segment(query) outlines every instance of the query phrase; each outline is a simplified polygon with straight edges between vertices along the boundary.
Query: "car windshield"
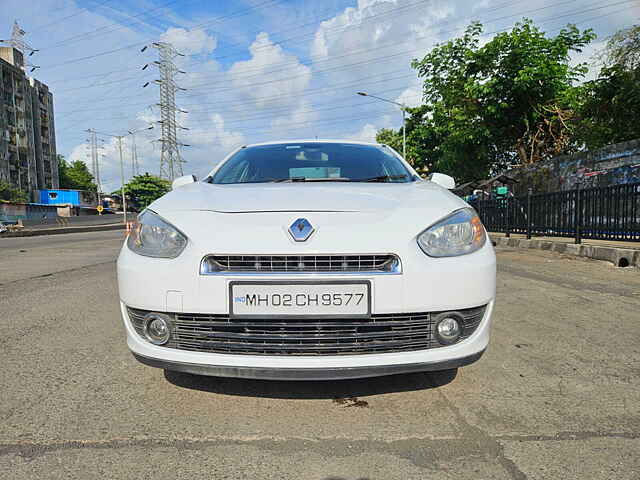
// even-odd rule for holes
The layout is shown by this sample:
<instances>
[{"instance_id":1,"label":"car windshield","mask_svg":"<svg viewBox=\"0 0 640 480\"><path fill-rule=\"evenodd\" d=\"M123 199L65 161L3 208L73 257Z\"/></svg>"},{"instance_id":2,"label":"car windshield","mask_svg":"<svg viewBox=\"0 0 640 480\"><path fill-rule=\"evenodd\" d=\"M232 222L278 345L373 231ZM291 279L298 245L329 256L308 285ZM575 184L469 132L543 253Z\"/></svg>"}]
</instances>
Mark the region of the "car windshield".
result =
<instances>
[{"instance_id":1,"label":"car windshield","mask_svg":"<svg viewBox=\"0 0 640 480\"><path fill-rule=\"evenodd\" d=\"M224 163L211 179L210 183L221 184L283 182L338 182L342 181L357 182L409 182L414 180L414 176L392 150L385 146L343 143L319 143L290 143L263 145L243 148Z\"/></svg>"}]
</instances>

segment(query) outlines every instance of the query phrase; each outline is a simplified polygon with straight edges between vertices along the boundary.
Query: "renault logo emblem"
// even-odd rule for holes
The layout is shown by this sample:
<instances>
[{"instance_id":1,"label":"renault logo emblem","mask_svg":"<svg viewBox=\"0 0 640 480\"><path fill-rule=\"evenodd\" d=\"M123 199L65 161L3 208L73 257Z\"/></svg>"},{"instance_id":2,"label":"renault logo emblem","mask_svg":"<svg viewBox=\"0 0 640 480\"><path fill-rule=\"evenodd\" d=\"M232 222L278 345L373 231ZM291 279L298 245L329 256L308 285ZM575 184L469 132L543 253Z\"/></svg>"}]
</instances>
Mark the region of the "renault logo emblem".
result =
<instances>
[{"instance_id":1,"label":"renault logo emblem","mask_svg":"<svg viewBox=\"0 0 640 480\"><path fill-rule=\"evenodd\" d=\"M288 230L294 241L298 242L302 242L307 240L311 235L315 231L313 227L307 219L303 218L299 218L292 223Z\"/></svg>"}]
</instances>

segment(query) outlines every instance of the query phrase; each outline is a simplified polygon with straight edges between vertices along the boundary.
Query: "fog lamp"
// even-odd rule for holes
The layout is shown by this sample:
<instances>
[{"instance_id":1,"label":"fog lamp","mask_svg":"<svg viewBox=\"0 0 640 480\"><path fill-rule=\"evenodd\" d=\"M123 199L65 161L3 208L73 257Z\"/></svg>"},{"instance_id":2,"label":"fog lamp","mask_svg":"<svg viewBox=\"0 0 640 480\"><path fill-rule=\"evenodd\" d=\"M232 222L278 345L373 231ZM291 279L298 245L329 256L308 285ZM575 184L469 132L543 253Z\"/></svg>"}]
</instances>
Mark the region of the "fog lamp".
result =
<instances>
[{"instance_id":1,"label":"fog lamp","mask_svg":"<svg viewBox=\"0 0 640 480\"><path fill-rule=\"evenodd\" d=\"M459 338L462 332L462 331L459 319L455 316L451 315L446 315L438 322L436 328L438 339L441 344L451 344L456 342Z\"/></svg>"},{"instance_id":2,"label":"fog lamp","mask_svg":"<svg viewBox=\"0 0 640 480\"><path fill-rule=\"evenodd\" d=\"M168 342L171 336L169 320L165 316L155 313L150 313L144 316L144 333L147 340L156 345L162 345Z\"/></svg>"}]
</instances>

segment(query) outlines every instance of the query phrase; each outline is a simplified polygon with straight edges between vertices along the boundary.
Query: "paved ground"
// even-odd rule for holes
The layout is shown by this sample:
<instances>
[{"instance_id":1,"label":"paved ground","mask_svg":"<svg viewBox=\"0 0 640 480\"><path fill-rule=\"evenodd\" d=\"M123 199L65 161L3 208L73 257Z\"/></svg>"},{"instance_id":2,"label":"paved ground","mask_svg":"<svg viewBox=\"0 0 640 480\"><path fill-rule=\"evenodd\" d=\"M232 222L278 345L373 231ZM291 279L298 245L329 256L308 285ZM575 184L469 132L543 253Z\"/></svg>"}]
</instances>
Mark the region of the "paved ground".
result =
<instances>
[{"instance_id":1,"label":"paved ground","mask_svg":"<svg viewBox=\"0 0 640 480\"><path fill-rule=\"evenodd\" d=\"M456 379L417 374L358 381L293 383L218 379L166 373L137 364L127 351L117 309L114 263L123 232L104 232L46 237L0 239L0 475L4 479L152 478L157 479L435 479L635 479L640 478L640 275L637 269L617 269L607 264L540 251L504 250L499 251L499 293L492 346L479 363L461 370Z\"/></svg>"}]
</instances>

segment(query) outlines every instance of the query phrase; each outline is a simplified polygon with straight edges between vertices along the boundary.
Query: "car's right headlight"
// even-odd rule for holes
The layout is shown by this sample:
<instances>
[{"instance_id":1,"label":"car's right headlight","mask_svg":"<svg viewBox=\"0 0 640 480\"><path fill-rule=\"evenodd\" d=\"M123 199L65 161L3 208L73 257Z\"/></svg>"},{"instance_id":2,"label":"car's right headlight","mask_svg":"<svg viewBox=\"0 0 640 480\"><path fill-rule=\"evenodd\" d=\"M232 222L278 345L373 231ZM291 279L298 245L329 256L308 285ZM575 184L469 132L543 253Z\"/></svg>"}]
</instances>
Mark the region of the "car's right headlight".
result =
<instances>
[{"instance_id":1,"label":"car's right headlight","mask_svg":"<svg viewBox=\"0 0 640 480\"><path fill-rule=\"evenodd\" d=\"M425 230L417 238L417 243L426 254L433 257L444 257L457 256L471 253L481 248L486 240L486 232L477 214L473 208L464 208L454 212Z\"/></svg>"},{"instance_id":2,"label":"car's right headlight","mask_svg":"<svg viewBox=\"0 0 640 480\"><path fill-rule=\"evenodd\" d=\"M138 217L137 221L133 226L127 240L128 248L134 252L141 255L158 258L175 258L180 255L186 246L187 242L186 236L154 212L146 208Z\"/></svg>"}]
</instances>

